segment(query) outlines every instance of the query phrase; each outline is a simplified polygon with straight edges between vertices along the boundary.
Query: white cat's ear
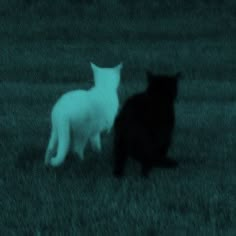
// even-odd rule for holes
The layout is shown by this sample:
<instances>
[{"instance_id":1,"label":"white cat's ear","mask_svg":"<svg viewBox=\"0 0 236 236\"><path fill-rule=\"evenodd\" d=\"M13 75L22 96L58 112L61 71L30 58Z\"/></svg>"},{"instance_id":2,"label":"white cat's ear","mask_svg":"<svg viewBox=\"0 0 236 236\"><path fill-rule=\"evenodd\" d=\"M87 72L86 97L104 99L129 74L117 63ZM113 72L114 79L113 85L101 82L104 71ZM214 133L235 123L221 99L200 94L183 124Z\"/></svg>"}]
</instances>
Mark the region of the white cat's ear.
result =
<instances>
[{"instance_id":1,"label":"white cat's ear","mask_svg":"<svg viewBox=\"0 0 236 236\"><path fill-rule=\"evenodd\" d=\"M122 62L116 66L116 69L121 70L123 67L123 63Z\"/></svg>"},{"instance_id":2,"label":"white cat's ear","mask_svg":"<svg viewBox=\"0 0 236 236\"><path fill-rule=\"evenodd\" d=\"M92 62L90 62L91 67L93 70L97 70L99 68Z\"/></svg>"}]
</instances>

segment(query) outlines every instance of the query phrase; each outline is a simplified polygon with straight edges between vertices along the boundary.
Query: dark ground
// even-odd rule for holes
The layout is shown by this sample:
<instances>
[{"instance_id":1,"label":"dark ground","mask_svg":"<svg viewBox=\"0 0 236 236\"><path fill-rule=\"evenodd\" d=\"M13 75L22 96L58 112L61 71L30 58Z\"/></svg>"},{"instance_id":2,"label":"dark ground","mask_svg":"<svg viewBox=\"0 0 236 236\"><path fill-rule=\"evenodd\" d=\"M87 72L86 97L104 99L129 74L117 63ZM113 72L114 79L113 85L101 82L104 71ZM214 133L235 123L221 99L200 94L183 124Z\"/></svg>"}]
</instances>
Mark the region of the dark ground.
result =
<instances>
[{"instance_id":1,"label":"dark ground","mask_svg":"<svg viewBox=\"0 0 236 236\"><path fill-rule=\"evenodd\" d=\"M6 1L0 0L0 106L0 235L173 235L236 235L236 160L236 79L236 3L231 1L184 1L158 1L146 0L144 5L141 0L133 4L122 1L111 1L105 0L84 2L55 0L52 5L49 1L25 0L20 1L12 0ZM176 111L177 121L173 144L169 153L180 162L180 167L175 170L158 169L152 172L148 181L139 177L138 165L130 160L126 172L126 176L121 182L112 177L112 134L103 136L103 151L100 158L88 148L86 152L87 159L82 162L70 155L62 167L57 169L46 169L43 163L44 154L50 133L50 111L53 104L62 93L74 88L87 88L91 86L92 76L88 61L92 61L101 66L112 66L123 60L124 68L119 92L121 103L130 95L145 88L145 69L170 73L180 71L185 75L180 85Z\"/></svg>"}]
</instances>

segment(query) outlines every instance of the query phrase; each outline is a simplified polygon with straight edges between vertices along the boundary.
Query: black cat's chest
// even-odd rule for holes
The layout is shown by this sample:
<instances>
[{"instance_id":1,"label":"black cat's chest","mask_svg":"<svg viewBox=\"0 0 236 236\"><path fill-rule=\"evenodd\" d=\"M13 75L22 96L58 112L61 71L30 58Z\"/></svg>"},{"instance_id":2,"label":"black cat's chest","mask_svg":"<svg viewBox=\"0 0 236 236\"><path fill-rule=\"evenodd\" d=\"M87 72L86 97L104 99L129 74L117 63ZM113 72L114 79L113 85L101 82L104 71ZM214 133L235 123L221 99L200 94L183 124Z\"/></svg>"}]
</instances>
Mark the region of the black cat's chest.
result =
<instances>
[{"instance_id":1,"label":"black cat's chest","mask_svg":"<svg viewBox=\"0 0 236 236\"><path fill-rule=\"evenodd\" d=\"M117 176L121 176L124 170L124 166L127 159L130 157L140 162L142 169L142 175L147 176L150 169L157 166L171 168L177 165L175 161L168 158L168 152L172 139L172 133L174 128L175 120L174 102L176 97L177 91L176 76L164 76L166 75L155 76L148 72L148 86L145 92L133 96L128 99L122 108L118 116L115 124L114 147L115 160L114 173Z\"/></svg>"},{"instance_id":2,"label":"black cat's chest","mask_svg":"<svg viewBox=\"0 0 236 236\"><path fill-rule=\"evenodd\" d=\"M129 99L127 101L125 105L124 106L124 113L128 113L126 114L134 119L146 118L145 117L145 113L146 115L149 114L151 112L151 108L149 103L148 102L146 95L147 94L141 93L143 94L139 94L135 95Z\"/></svg>"},{"instance_id":3,"label":"black cat's chest","mask_svg":"<svg viewBox=\"0 0 236 236\"><path fill-rule=\"evenodd\" d=\"M173 101L164 98L157 95L152 96L145 92L143 93L137 94L131 97L126 101L121 110L117 118L116 126L132 127L134 129L144 128L149 130L151 133L156 132L160 134L160 135L171 132L173 128L175 119L174 112L174 105Z\"/></svg>"},{"instance_id":4,"label":"black cat's chest","mask_svg":"<svg viewBox=\"0 0 236 236\"><path fill-rule=\"evenodd\" d=\"M145 122L160 122L164 123L168 122L172 122L174 118L174 103L167 100L167 101L160 97L151 97L149 96L145 93L141 94L139 94L134 96L130 99L129 99L125 105L124 109L124 113L125 113L133 119L139 120Z\"/></svg>"}]
</instances>

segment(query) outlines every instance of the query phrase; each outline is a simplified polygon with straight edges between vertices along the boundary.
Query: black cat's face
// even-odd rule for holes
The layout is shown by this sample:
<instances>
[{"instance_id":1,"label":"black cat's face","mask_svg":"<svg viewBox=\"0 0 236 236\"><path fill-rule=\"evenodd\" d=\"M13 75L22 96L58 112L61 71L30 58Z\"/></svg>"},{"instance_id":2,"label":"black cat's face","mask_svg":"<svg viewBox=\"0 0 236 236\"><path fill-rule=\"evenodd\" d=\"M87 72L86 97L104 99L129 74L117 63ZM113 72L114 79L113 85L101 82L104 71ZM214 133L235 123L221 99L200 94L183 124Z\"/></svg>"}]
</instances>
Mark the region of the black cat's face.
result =
<instances>
[{"instance_id":1,"label":"black cat's face","mask_svg":"<svg viewBox=\"0 0 236 236\"><path fill-rule=\"evenodd\" d=\"M177 97L178 84L178 80L180 76L180 73L173 75L157 74L157 75L150 73L152 72L147 71L148 87L148 93L155 97L168 99L173 100Z\"/></svg>"}]
</instances>

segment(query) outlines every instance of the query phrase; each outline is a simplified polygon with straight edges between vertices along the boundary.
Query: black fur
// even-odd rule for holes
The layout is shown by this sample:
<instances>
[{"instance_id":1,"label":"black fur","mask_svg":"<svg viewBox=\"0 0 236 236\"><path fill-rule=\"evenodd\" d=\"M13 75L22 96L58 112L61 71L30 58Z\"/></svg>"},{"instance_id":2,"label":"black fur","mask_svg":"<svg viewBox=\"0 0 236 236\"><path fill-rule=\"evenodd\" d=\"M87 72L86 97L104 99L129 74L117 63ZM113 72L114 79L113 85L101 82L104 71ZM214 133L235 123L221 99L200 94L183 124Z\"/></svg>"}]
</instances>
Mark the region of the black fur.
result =
<instances>
[{"instance_id":1,"label":"black fur","mask_svg":"<svg viewBox=\"0 0 236 236\"><path fill-rule=\"evenodd\" d=\"M118 177L123 175L126 159L130 157L139 161L142 167L142 176L148 176L150 170L154 167L172 168L177 166L177 162L167 157L168 151L170 145L175 122L175 117L174 104L177 94L177 89L179 73L173 76L165 75L154 75L150 72L147 72L148 86L145 92L137 94L129 98L124 105L117 117L114 126L114 154L115 158L114 165L114 170L113 174Z\"/></svg>"}]
</instances>

